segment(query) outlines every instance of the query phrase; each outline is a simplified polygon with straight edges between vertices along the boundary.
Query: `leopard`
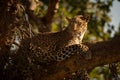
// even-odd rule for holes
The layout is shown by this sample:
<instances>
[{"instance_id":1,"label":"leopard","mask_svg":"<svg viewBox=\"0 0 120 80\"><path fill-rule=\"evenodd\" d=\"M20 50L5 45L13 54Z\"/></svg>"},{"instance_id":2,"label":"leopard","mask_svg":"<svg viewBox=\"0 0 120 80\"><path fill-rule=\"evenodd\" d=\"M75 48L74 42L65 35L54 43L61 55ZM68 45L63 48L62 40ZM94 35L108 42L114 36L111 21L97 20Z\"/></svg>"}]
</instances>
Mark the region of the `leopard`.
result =
<instances>
[{"instance_id":1,"label":"leopard","mask_svg":"<svg viewBox=\"0 0 120 80\"><path fill-rule=\"evenodd\" d=\"M30 61L39 63L43 63L55 61L62 61L70 57L74 54L77 53L81 55L87 59L88 59L89 56L90 58L90 54L87 53L87 52L89 48L86 46L82 44L82 40L86 31L87 31L87 25L89 21L89 16L77 15L70 19L71 18L67 18L68 22L69 22L68 26L64 30L57 32L51 32L39 33L39 34L34 36L31 38L29 38L22 40L18 51L18 54L22 54L21 53L25 55L26 53L29 57ZM82 48L85 48L85 50L84 52Z\"/></svg>"}]
</instances>

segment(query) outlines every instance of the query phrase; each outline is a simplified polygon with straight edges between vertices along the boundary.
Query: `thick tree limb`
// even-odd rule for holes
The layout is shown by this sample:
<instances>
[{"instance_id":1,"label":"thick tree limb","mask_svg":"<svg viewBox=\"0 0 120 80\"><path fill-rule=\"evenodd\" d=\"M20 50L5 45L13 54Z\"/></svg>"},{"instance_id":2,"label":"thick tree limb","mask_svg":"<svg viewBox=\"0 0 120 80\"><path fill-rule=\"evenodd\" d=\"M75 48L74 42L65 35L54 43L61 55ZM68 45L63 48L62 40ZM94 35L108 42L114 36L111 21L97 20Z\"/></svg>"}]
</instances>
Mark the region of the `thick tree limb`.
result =
<instances>
[{"instance_id":1,"label":"thick tree limb","mask_svg":"<svg viewBox=\"0 0 120 80\"><path fill-rule=\"evenodd\" d=\"M52 68L52 70L51 74L48 74L48 76L43 76L43 79L41 80L61 80L65 77L71 76L73 72L77 71L78 70L83 70L85 67L88 71L88 69L91 69L97 66L108 64L115 62L120 61L120 37L116 37L118 38L115 38L109 41L98 42L90 43L85 43L90 49L92 53L92 59L88 60L86 60L80 57L80 55L76 54L67 60L66 60L62 62L58 62L57 64L53 64L48 68L51 68L47 71L49 72L50 69L50 72Z\"/></svg>"}]
</instances>

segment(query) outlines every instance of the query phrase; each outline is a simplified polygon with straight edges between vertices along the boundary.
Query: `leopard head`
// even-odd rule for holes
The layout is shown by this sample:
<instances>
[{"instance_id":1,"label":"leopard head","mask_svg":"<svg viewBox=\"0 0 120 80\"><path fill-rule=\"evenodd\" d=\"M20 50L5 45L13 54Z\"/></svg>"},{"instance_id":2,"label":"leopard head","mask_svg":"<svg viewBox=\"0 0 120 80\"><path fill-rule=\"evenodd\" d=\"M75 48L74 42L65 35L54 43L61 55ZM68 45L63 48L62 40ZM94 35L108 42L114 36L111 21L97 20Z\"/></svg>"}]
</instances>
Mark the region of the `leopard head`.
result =
<instances>
[{"instance_id":1,"label":"leopard head","mask_svg":"<svg viewBox=\"0 0 120 80\"><path fill-rule=\"evenodd\" d=\"M85 16L80 15L76 16L71 19L67 18L68 22L69 20L68 30L73 36L75 38L79 39L79 41L82 41L84 35L87 29L87 25L89 20L89 16Z\"/></svg>"}]
</instances>

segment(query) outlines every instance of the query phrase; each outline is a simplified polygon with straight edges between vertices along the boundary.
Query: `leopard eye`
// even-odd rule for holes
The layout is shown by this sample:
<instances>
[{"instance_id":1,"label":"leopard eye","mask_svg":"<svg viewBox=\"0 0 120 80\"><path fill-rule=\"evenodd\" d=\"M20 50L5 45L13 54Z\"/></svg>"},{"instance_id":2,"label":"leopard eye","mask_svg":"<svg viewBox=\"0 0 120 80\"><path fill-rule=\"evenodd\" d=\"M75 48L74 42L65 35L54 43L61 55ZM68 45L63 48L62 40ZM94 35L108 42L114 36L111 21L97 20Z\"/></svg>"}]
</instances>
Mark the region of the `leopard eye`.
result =
<instances>
[{"instance_id":1,"label":"leopard eye","mask_svg":"<svg viewBox=\"0 0 120 80\"><path fill-rule=\"evenodd\" d=\"M85 18L83 17L80 18L83 20L85 20Z\"/></svg>"}]
</instances>

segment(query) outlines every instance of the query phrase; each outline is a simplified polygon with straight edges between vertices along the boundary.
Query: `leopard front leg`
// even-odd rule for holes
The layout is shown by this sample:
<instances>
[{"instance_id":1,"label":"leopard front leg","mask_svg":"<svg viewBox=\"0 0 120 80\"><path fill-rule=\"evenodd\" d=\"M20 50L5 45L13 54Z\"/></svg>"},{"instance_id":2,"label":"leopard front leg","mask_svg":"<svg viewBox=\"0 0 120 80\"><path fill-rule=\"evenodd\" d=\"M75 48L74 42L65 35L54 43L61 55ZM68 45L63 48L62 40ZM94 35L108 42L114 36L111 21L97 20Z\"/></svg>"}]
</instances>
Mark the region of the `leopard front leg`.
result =
<instances>
[{"instance_id":1,"label":"leopard front leg","mask_svg":"<svg viewBox=\"0 0 120 80\"><path fill-rule=\"evenodd\" d=\"M87 46L82 44L76 44L74 45L70 45L72 46L65 47L57 51L57 54L55 59L58 61L61 61L66 59L70 57L74 54L76 54L76 53L81 55L82 56L86 59L89 60L87 59L91 59L91 52Z\"/></svg>"},{"instance_id":2,"label":"leopard front leg","mask_svg":"<svg viewBox=\"0 0 120 80\"><path fill-rule=\"evenodd\" d=\"M79 44L80 49L79 47L77 53L81 54L81 56L82 56L87 60L91 59L92 55L92 53L88 46L87 46L83 44Z\"/></svg>"}]
</instances>

